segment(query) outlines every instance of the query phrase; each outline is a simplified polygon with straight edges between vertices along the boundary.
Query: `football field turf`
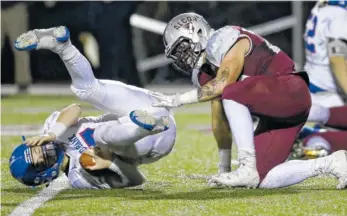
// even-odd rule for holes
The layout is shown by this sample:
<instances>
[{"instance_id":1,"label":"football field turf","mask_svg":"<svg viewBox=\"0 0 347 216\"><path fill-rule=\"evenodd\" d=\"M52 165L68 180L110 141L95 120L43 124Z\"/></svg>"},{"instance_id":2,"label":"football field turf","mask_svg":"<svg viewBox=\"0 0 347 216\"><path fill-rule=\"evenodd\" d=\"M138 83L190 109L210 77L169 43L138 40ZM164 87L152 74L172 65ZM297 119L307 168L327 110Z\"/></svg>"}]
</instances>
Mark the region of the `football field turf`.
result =
<instances>
[{"instance_id":1,"label":"football field turf","mask_svg":"<svg viewBox=\"0 0 347 216\"><path fill-rule=\"evenodd\" d=\"M210 117L208 113L208 104L187 107L178 109L175 114L178 131L176 143L174 148L170 155L151 165L143 165L139 168L147 178L147 182L142 186L130 189L108 190L77 190L69 189L60 193L35 211L34 215L162 215L302 215L347 215L347 190L341 191L334 190L336 182L333 178L322 177L308 180L298 185L283 189L266 190L256 189L211 189L206 186L208 176L216 173L218 157L215 141L209 129ZM21 142L20 135L6 135L20 127L34 128L38 125L43 124L45 119L52 111L60 109L73 102L78 102L74 97L60 96L62 97L32 96L23 95L14 97L2 98L1 113L2 126L1 149L1 215L8 215L22 202L33 197L44 187L30 188L25 187L11 177L8 166L9 157L13 148ZM83 108L87 108L83 115L93 115L101 113L82 103Z\"/></svg>"}]
</instances>

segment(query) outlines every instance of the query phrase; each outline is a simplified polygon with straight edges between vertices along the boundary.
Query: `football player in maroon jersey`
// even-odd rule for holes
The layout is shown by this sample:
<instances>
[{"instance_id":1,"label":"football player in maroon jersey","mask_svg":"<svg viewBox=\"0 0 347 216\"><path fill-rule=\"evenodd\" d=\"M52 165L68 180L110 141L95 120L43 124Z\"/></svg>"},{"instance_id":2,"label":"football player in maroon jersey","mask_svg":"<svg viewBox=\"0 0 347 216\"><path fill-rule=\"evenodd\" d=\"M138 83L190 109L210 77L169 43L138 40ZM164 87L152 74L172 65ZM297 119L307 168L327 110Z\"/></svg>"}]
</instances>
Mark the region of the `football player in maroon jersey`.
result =
<instances>
[{"instance_id":1,"label":"football player in maroon jersey","mask_svg":"<svg viewBox=\"0 0 347 216\"><path fill-rule=\"evenodd\" d=\"M174 60L173 66L184 73L191 74L193 83L198 87L193 90L182 94L166 95L156 92L150 93L159 101L152 106L171 108L198 102L212 101L213 131L217 141L220 153L219 173L210 179L209 185L223 184L228 186L261 187L265 188L282 187L294 184L319 174L321 170L333 173L339 180L338 188L344 188L347 183L347 162L347 151L339 151L328 157L305 161L292 161L284 163L290 152L297 134L306 122L311 106L311 100L308 85L309 81L306 72L295 72L294 63L290 57L278 48L257 34L237 26L226 26L217 30L212 29L203 17L194 13L184 13L173 18L168 24L164 32L164 42L166 56ZM229 132L232 132L238 151L239 168L234 171L230 171L230 162L231 138ZM254 132L251 115L257 116L260 120L257 128ZM338 159L342 161L337 163L330 161Z\"/></svg>"}]
</instances>

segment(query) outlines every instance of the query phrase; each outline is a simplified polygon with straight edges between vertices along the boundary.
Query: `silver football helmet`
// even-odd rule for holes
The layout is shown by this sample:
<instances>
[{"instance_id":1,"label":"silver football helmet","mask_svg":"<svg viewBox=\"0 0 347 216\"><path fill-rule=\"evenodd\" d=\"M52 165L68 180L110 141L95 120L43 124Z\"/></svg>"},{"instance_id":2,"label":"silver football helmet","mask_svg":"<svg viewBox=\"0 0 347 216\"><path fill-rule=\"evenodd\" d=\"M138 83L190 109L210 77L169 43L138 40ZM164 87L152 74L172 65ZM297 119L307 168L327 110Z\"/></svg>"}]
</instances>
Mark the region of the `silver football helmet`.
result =
<instances>
[{"instance_id":1,"label":"silver football helmet","mask_svg":"<svg viewBox=\"0 0 347 216\"><path fill-rule=\"evenodd\" d=\"M163 39L165 48L165 53L166 57L174 60L173 66L178 70L186 74L190 74L192 69L197 62L201 54L205 49L207 45L208 40L212 32L214 31L203 17L195 13L184 13L178 15L169 21L164 31Z\"/></svg>"}]
</instances>

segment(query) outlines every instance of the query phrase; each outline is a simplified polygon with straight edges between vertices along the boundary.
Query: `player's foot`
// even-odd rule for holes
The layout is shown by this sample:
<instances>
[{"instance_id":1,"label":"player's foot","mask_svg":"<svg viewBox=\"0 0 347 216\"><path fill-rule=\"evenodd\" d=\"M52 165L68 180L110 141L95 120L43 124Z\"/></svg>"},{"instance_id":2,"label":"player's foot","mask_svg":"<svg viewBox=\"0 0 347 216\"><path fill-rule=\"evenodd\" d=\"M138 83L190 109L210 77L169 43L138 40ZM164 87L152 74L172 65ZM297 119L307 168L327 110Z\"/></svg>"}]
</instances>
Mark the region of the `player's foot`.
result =
<instances>
[{"instance_id":1,"label":"player's foot","mask_svg":"<svg viewBox=\"0 0 347 216\"><path fill-rule=\"evenodd\" d=\"M224 173L228 173L231 172L231 166L226 167L220 164L218 164L218 173L212 176L211 177L208 181L208 187L214 188L223 187L223 185L222 185L217 182L213 181L213 178L215 178Z\"/></svg>"},{"instance_id":2,"label":"player's foot","mask_svg":"<svg viewBox=\"0 0 347 216\"><path fill-rule=\"evenodd\" d=\"M220 183L214 180L215 179L217 178L222 174L224 173L219 174L218 172L218 174L211 176L211 177L208 181L207 185L209 186L207 187L214 188L218 188L223 187L225 186Z\"/></svg>"},{"instance_id":3,"label":"player's foot","mask_svg":"<svg viewBox=\"0 0 347 216\"><path fill-rule=\"evenodd\" d=\"M341 151L337 151L328 156L327 157L330 164L329 163L328 173L331 174L337 178L338 182L337 186L335 187L338 189L342 189L346 188L347 184L347 151L343 150L339 150Z\"/></svg>"},{"instance_id":4,"label":"player's foot","mask_svg":"<svg viewBox=\"0 0 347 216\"><path fill-rule=\"evenodd\" d=\"M64 26L59 26L61 27L56 27L48 29L37 29L26 32L19 36L14 43L15 48L20 51L40 49L48 49L53 51L57 53L63 49L65 45L66 46L70 44L70 33L68 29Z\"/></svg>"},{"instance_id":5,"label":"player's foot","mask_svg":"<svg viewBox=\"0 0 347 216\"><path fill-rule=\"evenodd\" d=\"M235 187L239 187L256 188L258 185L260 180L258 172L256 168L256 161L255 154L252 154L246 151L240 151L239 154L240 167L235 171L219 174L221 175L212 176L211 181L211 182L215 182L217 184L221 184L226 186Z\"/></svg>"},{"instance_id":6,"label":"player's foot","mask_svg":"<svg viewBox=\"0 0 347 216\"><path fill-rule=\"evenodd\" d=\"M147 130L154 132L161 132L166 130L169 128L169 124L170 122L168 117L166 116L156 117L152 115L145 111L141 110L135 110L130 113L130 118L132 121L134 123L140 127Z\"/></svg>"}]
</instances>

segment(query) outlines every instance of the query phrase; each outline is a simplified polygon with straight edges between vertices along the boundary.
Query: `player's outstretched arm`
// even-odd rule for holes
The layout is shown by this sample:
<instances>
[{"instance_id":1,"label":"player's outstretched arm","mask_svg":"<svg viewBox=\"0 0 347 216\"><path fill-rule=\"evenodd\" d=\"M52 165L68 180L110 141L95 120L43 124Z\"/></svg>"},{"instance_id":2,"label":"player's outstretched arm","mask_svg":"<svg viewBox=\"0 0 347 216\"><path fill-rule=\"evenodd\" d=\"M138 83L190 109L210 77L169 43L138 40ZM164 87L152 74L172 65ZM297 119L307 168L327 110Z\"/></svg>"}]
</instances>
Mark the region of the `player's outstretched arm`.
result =
<instances>
[{"instance_id":1,"label":"player's outstretched arm","mask_svg":"<svg viewBox=\"0 0 347 216\"><path fill-rule=\"evenodd\" d=\"M72 104L62 110L54 125L50 128L46 134L39 136L37 136L27 139L25 143L29 146L35 146L54 141L65 132L68 128L77 123L78 120L81 114L81 108L79 104Z\"/></svg>"},{"instance_id":2,"label":"player's outstretched arm","mask_svg":"<svg viewBox=\"0 0 347 216\"><path fill-rule=\"evenodd\" d=\"M150 93L160 102L153 104L153 106L170 108L177 107L187 104L209 101L220 96L226 86L236 81L240 75L242 71L244 63L244 55L248 52L250 45L249 39L242 39L236 43L225 56L217 73L216 78L210 81L200 88L195 89L188 92L171 96L167 96L159 93Z\"/></svg>"}]
</instances>

